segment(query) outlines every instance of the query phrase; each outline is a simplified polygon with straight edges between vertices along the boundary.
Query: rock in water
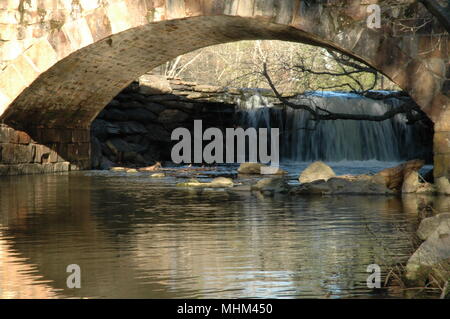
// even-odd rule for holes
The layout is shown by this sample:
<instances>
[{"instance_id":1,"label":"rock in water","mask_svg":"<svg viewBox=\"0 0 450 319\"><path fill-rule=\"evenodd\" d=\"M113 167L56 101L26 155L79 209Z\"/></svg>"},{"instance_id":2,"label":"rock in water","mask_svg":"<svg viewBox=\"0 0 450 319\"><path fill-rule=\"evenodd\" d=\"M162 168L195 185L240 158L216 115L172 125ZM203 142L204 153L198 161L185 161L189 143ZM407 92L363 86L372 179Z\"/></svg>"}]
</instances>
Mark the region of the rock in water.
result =
<instances>
[{"instance_id":1,"label":"rock in water","mask_svg":"<svg viewBox=\"0 0 450 319\"><path fill-rule=\"evenodd\" d=\"M294 188L290 191L290 194L295 195L307 195L311 194L334 195L352 194L355 195L388 195L392 193L385 185L383 180L376 176L361 175L357 176L351 176L333 177L327 180L322 179L307 183L303 183L299 186Z\"/></svg>"},{"instance_id":2,"label":"rock in water","mask_svg":"<svg viewBox=\"0 0 450 319\"><path fill-rule=\"evenodd\" d=\"M139 171L144 172L149 172L156 171L162 168L162 166L160 162L157 162L157 163L153 165L148 167L140 168Z\"/></svg>"},{"instance_id":3,"label":"rock in water","mask_svg":"<svg viewBox=\"0 0 450 319\"><path fill-rule=\"evenodd\" d=\"M192 179L187 182L183 183L178 183L177 186L180 187L190 187L211 188L225 188L232 187L234 186L234 182L229 178L220 177L212 180L211 182L207 183L202 183L195 179Z\"/></svg>"},{"instance_id":4,"label":"rock in water","mask_svg":"<svg viewBox=\"0 0 450 319\"><path fill-rule=\"evenodd\" d=\"M378 175L383 177L385 181L387 187L392 190L401 190L405 178L411 171L417 171L425 165L425 161L421 160L413 160L408 162L407 162L395 167L383 170L376 175Z\"/></svg>"},{"instance_id":5,"label":"rock in water","mask_svg":"<svg viewBox=\"0 0 450 319\"><path fill-rule=\"evenodd\" d=\"M223 177L219 177L214 179L209 183L209 187L233 187L234 185L234 183L232 179Z\"/></svg>"},{"instance_id":6,"label":"rock in water","mask_svg":"<svg viewBox=\"0 0 450 319\"><path fill-rule=\"evenodd\" d=\"M426 218L422 220L417 231L417 233L418 237L422 240L427 240L430 236L439 226L442 222L450 222L450 213L442 213L432 217Z\"/></svg>"},{"instance_id":7,"label":"rock in water","mask_svg":"<svg viewBox=\"0 0 450 319\"><path fill-rule=\"evenodd\" d=\"M285 179L283 178L266 178L259 181L254 185L252 185L251 190L259 191L263 192L268 191L276 193L284 193L288 192L288 185Z\"/></svg>"},{"instance_id":8,"label":"rock in water","mask_svg":"<svg viewBox=\"0 0 450 319\"><path fill-rule=\"evenodd\" d=\"M417 171L411 171L409 172L408 172L404 179L402 187L402 193L416 193L418 190L420 185L419 180L419 175Z\"/></svg>"},{"instance_id":9,"label":"rock in water","mask_svg":"<svg viewBox=\"0 0 450 319\"><path fill-rule=\"evenodd\" d=\"M421 232L421 236L427 236L427 240L418 248L408 261L406 268L406 278L415 284L423 285L431 273L439 282L446 282L450 277L450 219L444 218L439 223L436 229L428 237L423 225Z\"/></svg>"},{"instance_id":10,"label":"rock in water","mask_svg":"<svg viewBox=\"0 0 450 319\"><path fill-rule=\"evenodd\" d=\"M257 175L282 175L287 173L283 170L279 168L273 168L263 164L259 163L242 163L238 169L238 173L240 174Z\"/></svg>"},{"instance_id":11,"label":"rock in water","mask_svg":"<svg viewBox=\"0 0 450 319\"><path fill-rule=\"evenodd\" d=\"M320 180L324 180L326 181L331 178L336 176L335 172L329 166L324 163L320 161L318 161L313 163L304 170L301 174L299 178L300 183L309 183Z\"/></svg>"},{"instance_id":12,"label":"rock in water","mask_svg":"<svg viewBox=\"0 0 450 319\"><path fill-rule=\"evenodd\" d=\"M438 193L444 195L450 195L450 184L449 180L445 177L441 177L436 180L436 185Z\"/></svg>"},{"instance_id":13,"label":"rock in water","mask_svg":"<svg viewBox=\"0 0 450 319\"><path fill-rule=\"evenodd\" d=\"M164 178L166 175L163 173L156 173L154 174L153 174L149 177L154 178Z\"/></svg>"}]
</instances>

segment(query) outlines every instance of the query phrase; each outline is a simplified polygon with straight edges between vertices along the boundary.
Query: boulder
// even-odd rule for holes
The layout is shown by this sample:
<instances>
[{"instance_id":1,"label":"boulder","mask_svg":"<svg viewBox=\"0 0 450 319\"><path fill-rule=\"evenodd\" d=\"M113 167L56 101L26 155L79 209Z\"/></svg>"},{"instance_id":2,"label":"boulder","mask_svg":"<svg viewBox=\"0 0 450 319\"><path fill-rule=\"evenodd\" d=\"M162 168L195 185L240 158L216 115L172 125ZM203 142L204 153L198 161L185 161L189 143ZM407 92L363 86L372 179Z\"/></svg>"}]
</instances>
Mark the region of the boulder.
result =
<instances>
[{"instance_id":1,"label":"boulder","mask_svg":"<svg viewBox=\"0 0 450 319\"><path fill-rule=\"evenodd\" d=\"M358 195L387 195L393 193L385 185L383 180L376 176L360 175L358 176L351 176L333 177L327 180L321 179L308 183L304 183L297 187L291 190L290 194L297 195L319 194L324 195L337 195L341 194Z\"/></svg>"},{"instance_id":2,"label":"boulder","mask_svg":"<svg viewBox=\"0 0 450 319\"><path fill-rule=\"evenodd\" d=\"M267 178L260 180L255 184L251 186L251 190L256 191L265 192L270 191L268 192L279 193L287 193L289 189L288 185L285 179L280 177L278 178Z\"/></svg>"},{"instance_id":3,"label":"boulder","mask_svg":"<svg viewBox=\"0 0 450 319\"><path fill-rule=\"evenodd\" d=\"M301 174L299 178L300 183L310 183L319 180L324 180L326 181L331 178L336 176L335 172L329 166L324 163L320 161L317 161L308 166Z\"/></svg>"},{"instance_id":4,"label":"boulder","mask_svg":"<svg viewBox=\"0 0 450 319\"><path fill-rule=\"evenodd\" d=\"M434 194L436 193L436 189L435 185L428 183L421 183L420 182L419 187L416 192L418 194Z\"/></svg>"},{"instance_id":5,"label":"boulder","mask_svg":"<svg viewBox=\"0 0 450 319\"><path fill-rule=\"evenodd\" d=\"M127 169L128 168L122 167L111 167L110 170L116 172L125 172Z\"/></svg>"},{"instance_id":6,"label":"boulder","mask_svg":"<svg viewBox=\"0 0 450 319\"><path fill-rule=\"evenodd\" d=\"M408 172L404 179L402 186L402 193L416 193L418 190L420 186L419 177L419 173L416 171L411 171L409 172Z\"/></svg>"},{"instance_id":7,"label":"boulder","mask_svg":"<svg viewBox=\"0 0 450 319\"><path fill-rule=\"evenodd\" d=\"M325 180L321 179L321 180L314 181L310 183L305 183L301 185L290 190L289 194L294 195L320 195L329 194L331 191L330 187Z\"/></svg>"},{"instance_id":8,"label":"boulder","mask_svg":"<svg viewBox=\"0 0 450 319\"><path fill-rule=\"evenodd\" d=\"M233 187L234 185L234 183L232 179L223 177L219 177L214 179L209 183L210 186L208 187Z\"/></svg>"},{"instance_id":9,"label":"boulder","mask_svg":"<svg viewBox=\"0 0 450 319\"><path fill-rule=\"evenodd\" d=\"M448 178L444 177L439 177L441 178L436 179L436 184L437 192L442 195L450 195L450 183Z\"/></svg>"},{"instance_id":10,"label":"boulder","mask_svg":"<svg viewBox=\"0 0 450 319\"><path fill-rule=\"evenodd\" d=\"M400 191L402 187L404 179L409 173L413 171L417 171L425 165L425 161L421 160L414 160L407 162L392 168L390 168L383 170L376 175L381 176L384 178L386 186L390 189Z\"/></svg>"},{"instance_id":11,"label":"boulder","mask_svg":"<svg viewBox=\"0 0 450 319\"><path fill-rule=\"evenodd\" d=\"M438 226L431 234L427 236L427 240L421 244L414 254L410 258L407 263L406 270L406 278L412 283L422 285L424 284L431 274L439 281L445 283L450 277L450 219L446 218L441 220ZM426 232L421 235L426 236Z\"/></svg>"},{"instance_id":12,"label":"boulder","mask_svg":"<svg viewBox=\"0 0 450 319\"><path fill-rule=\"evenodd\" d=\"M166 175L163 173L156 173L149 176L152 178L164 178Z\"/></svg>"},{"instance_id":13,"label":"boulder","mask_svg":"<svg viewBox=\"0 0 450 319\"><path fill-rule=\"evenodd\" d=\"M238 169L238 173L240 174L251 175L262 175L260 174L269 175L282 175L287 173L283 170L279 168L273 168L263 164L259 163L242 163Z\"/></svg>"},{"instance_id":14,"label":"boulder","mask_svg":"<svg viewBox=\"0 0 450 319\"><path fill-rule=\"evenodd\" d=\"M126 173L138 173L138 170L136 169L128 169L127 168Z\"/></svg>"},{"instance_id":15,"label":"boulder","mask_svg":"<svg viewBox=\"0 0 450 319\"><path fill-rule=\"evenodd\" d=\"M195 179L192 179L187 182L177 184L178 187L191 187L198 188L196 187L203 188L227 188L232 187L234 186L234 182L229 178L220 177L212 180L211 182L207 183L202 183Z\"/></svg>"},{"instance_id":16,"label":"boulder","mask_svg":"<svg viewBox=\"0 0 450 319\"><path fill-rule=\"evenodd\" d=\"M162 166L160 162L157 162L157 163L153 165L148 167L140 168L139 171L147 172L151 172L156 171L162 168Z\"/></svg>"},{"instance_id":17,"label":"boulder","mask_svg":"<svg viewBox=\"0 0 450 319\"><path fill-rule=\"evenodd\" d=\"M417 231L417 233L418 237L422 240L427 240L434 231L438 228L441 223L445 222L450 223L450 213L442 213L432 217L426 218L422 220Z\"/></svg>"}]
</instances>

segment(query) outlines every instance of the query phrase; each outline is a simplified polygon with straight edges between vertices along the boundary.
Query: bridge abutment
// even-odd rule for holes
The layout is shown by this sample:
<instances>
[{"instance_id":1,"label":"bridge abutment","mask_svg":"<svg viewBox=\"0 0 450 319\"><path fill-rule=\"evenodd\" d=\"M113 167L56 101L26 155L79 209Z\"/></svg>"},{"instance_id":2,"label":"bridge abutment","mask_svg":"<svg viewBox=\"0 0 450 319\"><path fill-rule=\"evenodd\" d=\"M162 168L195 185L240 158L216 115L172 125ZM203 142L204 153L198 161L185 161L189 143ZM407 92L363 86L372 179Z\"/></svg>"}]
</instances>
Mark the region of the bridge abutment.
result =
<instances>
[{"instance_id":1,"label":"bridge abutment","mask_svg":"<svg viewBox=\"0 0 450 319\"><path fill-rule=\"evenodd\" d=\"M434 175L435 179L442 177L446 177L450 180L450 110L441 113L439 119L435 124L434 149Z\"/></svg>"},{"instance_id":2,"label":"bridge abutment","mask_svg":"<svg viewBox=\"0 0 450 319\"><path fill-rule=\"evenodd\" d=\"M61 128L50 128L34 127L24 130L17 130L5 124L0 124L0 175L9 175L32 174L48 173L81 170L90 168L90 133L88 128L79 128L75 129Z\"/></svg>"}]
</instances>

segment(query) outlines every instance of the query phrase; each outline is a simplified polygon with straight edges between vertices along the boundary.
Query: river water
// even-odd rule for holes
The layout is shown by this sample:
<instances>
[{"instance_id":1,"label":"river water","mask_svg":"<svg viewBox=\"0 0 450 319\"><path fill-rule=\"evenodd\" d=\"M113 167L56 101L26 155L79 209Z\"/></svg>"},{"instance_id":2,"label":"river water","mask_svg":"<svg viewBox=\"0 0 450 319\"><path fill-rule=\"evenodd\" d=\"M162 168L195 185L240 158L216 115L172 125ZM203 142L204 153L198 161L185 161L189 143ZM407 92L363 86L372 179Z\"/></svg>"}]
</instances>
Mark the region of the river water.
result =
<instances>
[{"instance_id":1,"label":"river water","mask_svg":"<svg viewBox=\"0 0 450 319\"><path fill-rule=\"evenodd\" d=\"M292 197L281 195L270 197L230 190L193 190L175 187L176 183L185 179L181 174L157 180L144 173L132 174L113 172L89 171L36 176L2 177L0 183L0 298L236 298L359 298L402 297L399 293L384 289L374 290L367 287L367 265L381 264L384 277L390 265L406 261L412 251L411 236L417 227L418 217L413 201L404 202L398 197L372 196ZM337 173L354 173L374 171L390 164L373 162L371 167L354 163L341 163L333 166ZM75 263L81 267L81 289L68 289L66 267ZM292 183L306 164L287 165ZM228 167L214 172L199 172L206 180L212 174L223 175L236 172Z\"/></svg>"}]
</instances>

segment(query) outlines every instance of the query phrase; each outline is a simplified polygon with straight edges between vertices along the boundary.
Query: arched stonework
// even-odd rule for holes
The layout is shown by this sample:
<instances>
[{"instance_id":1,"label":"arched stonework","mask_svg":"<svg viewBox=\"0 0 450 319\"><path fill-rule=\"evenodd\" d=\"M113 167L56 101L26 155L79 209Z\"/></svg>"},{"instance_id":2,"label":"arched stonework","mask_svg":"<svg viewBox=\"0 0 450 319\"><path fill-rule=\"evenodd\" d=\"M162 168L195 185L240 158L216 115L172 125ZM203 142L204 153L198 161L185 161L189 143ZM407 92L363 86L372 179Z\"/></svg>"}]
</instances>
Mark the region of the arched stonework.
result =
<instances>
[{"instance_id":1,"label":"arched stonework","mask_svg":"<svg viewBox=\"0 0 450 319\"><path fill-rule=\"evenodd\" d=\"M128 0L30 1L8 0L0 6L1 46L0 101L0 118L8 130L23 130L22 141L13 132L8 133L17 144L26 145L26 134L39 145L46 144L63 160L83 168L89 167L89 136L87 132L90 123L106 104L122 89L141 74L181 54L203 47L226 42L248 39L274 39L302 42L335 48L367 63L386 75L410 94L435 123L436 134L435 139L436 176L450 176L450 64L449 60L450 40L445 30L417 0L390 1L386 0L224 0ZM367 28L368 5L378 3L382 10L382 25L380 29Z\"/></svg>"}]
</instances>

